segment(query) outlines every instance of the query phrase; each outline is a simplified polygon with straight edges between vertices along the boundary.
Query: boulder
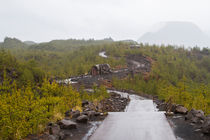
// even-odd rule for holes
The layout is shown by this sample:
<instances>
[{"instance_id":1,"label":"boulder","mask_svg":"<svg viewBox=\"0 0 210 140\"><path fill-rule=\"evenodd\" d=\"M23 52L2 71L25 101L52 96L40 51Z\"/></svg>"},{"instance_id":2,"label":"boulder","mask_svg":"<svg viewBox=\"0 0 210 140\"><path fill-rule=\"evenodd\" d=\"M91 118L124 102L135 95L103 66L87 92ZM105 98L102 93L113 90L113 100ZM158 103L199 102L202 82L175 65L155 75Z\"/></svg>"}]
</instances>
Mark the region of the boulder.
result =
<instances>
[{"instance_id":1,"label":"boulder","mask_svg":"<svg viewBox=\"0 0 210 140\"><path fill-rule=\"evenodd\" d=\"M175 111L178 105L174 104L170 104L169 103L168 108L166 104L167 110L166 111L170 112L174 112L175 114Z\"/></svg>"},{"instance_id":2,"label":"boulder","mask_svg":"<svg viewBox=\"0 0 210 140\"><path fill-rule=\"evenodd\" d=\"M175 114L172 112L166 112L165 115L168 116L173 116Z\"/></svg>"},{"instance_id":3,"label":"boulder","mask_svg":"<svg viewBox=\"0 0 210 140\"><path fill-rule=\"evenodd\" d=\"M82 107L83 107L89 104L90 103L86 100L83 100L82 103Z\"/></svg>"},{"instance_id":4,"label":"boulder","mask_svg":"<svg viewBox=\"0 0 210 140\"><path fill-rule=\"evenodd\" d=\"M206 134L210 135L210 117L206 117L206 118L202 126L202 130L201 131L205 134Z\"/></svg>"},{"instance_id":5,"label":"boulder","mask_svg":"<svg viewBox=\"0 0 210 140\"><path fill-rule=\"evenodd\" d=\"M61 132L57 135L59 136L59 140L64 140L65 136L64 132Z\"/></svg>"},{"instance_id":6,"label":"boulder","mask_svg":"<svg viewBox=\"0 0 210 140\"><path fill-rule=\"evenodd\" d=\"M183 114L187 114L188 110L188 109L180 105L178 105L175 109L174 113L175 112L176 113Z\"/></svg>"},{"instance_id":7,"label":"boulder","mask_svg":"<svg viewBox=\"0 0 210 140\"><path fill-rule=\"evenodd\" d=\"M53 135L49 135L47 138L47 140L58 140L58 138L57 137Z\"/></svg>"},{"instance_id":8,"label":"boulder","mask_svg":"<svg viewBox=\"0 0 210 140\"><path fill-rule=\"evenodd\" d=\"M57 124L59 124L61 129L76 129L77 128L77 124L74 122L70 120L62 119L64 120L62 120Z\"/></svg>"},{"instance_id":9,"label":"boulder","mask_svg":"<svg viewBox=\"0 0 210 140\"><path fill-rule=\"evenodd\" d=\"M52 135L58 135L60 131L60 126L56 124L52 124L49 128L49 134Z\"/></svg>"},{"instance_id":10,"label":"boulder","mask_svg":"<svg viewBox=\"0 0 210 140\"><path fill-rule=\"evenodd\" d=\"M95 116L96 111L95 113L95 111L90 111L89 110L88 115L89 120L94 120Z\"/></svg>"},{"instance_id":11,"label":"boulder","mask_svg":"<svg viewBox=\"0 0 210 140\"><path fill-rule=\"evenodd\" d=\"M71 116L71 112L73 111L69 110L65 112L65 117L70 117Z\"/></svg>"},{"instance_id":12,"label":"boulder","mask_svg":"<svg viewBox=\"0 0 210 140\"><path fill-rule=\"evenodd\" d=\"M95 116L100 116L100 112L95 112Z\"/></svg>"},{"instance_id":13,"label":"boulder","mask_svg":"<svg viewBox=\"0 0 210 140\"><path fill-rule=\"evenodd\" d=\"M77 122L82 123L87 123L88 119L88 116L84 115L79 116L76 120Z\"/></svg>"},{"instance_id":14,"label":"boulder","mask_svg":"<svg viewBox=\"0 0 210 140\"><path fill-rule=\"evenodd\" d=\"M73 118L78 118L76 117L80 116L80 111L78 110L74 111L72 111L71 114L72 119Z\"/></svg>"},{"instance_id":15,"label":"boulder","mask_svg":"<svg viewBox=\"0 0 210 140\"><path fill-rule=\"evenodd\" d=\"M159 109L159 111L166 111L167 107L167 104L165 103L163 103L157 106Z\"/></svg>"},{"instance_id":16,"label":"boulder","mask_svg":"<svg viewBox=\"0 0 210 140\"><path fill-rule=\"evenodd\" d=\"M204 112L202 110L198 110L192 109L192 110L188 112L185 118L187 120L189 120L194 123L202 123L205 119Z\"/></svg>"},{"instance_id":17,"label":"boulder","mask_svg":"<svg viewBox=\"0 0 210 140\"><path fill-rule=\"evenodd\" d=\"M83 115L88 115L88 112L90 111L84 111L80 114Z\"/></svg>"}]
</instances>

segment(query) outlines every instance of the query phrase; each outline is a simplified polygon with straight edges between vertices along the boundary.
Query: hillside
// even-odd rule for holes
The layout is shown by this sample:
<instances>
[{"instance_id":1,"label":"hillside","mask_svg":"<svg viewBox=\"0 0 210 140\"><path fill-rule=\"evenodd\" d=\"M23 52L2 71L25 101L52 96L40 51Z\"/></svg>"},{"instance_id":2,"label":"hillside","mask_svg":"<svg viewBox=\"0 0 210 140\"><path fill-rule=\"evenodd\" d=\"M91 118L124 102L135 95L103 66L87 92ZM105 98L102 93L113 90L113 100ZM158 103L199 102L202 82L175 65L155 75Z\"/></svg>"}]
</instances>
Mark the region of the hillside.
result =
<instances>
[{"instance_id":1,"label":"hillside","mask_svg":"<svg viewBox=\"0 0 210 140\"><path fill-rule=\"evenodd\" d=\"M161 23L159 29L155 30L157 31L149 32L145 33L138 41L139 42L153 44L162 44L181 45L193 47L195 46L204 47L210 46L210 39L199 27L194 24L190 22L164 22L166 23Z\"/></svg>"},{"instance_id":2,"label":"hillside","mask_svg":"<svg viewBox=\"0 0 210 140\"><path fill-rule=\"evenodd\" d=\"M0 46L1 47L3 47L5 49L18 49L26 47L27 45L22 42L21 40L14 38L7 37L3 40L5 41L1 43Z\"/></svg>"},{"instance_id":3,"label":"hillside","mask_svg":"<svg viewBox=\"0 0 210 140\"><path fill-rule=\"evenodd\" d=\"M26 41L22 42L25 43L27 45L35 45L36 43L32 41Z\"/></svg>"}]
</instances>

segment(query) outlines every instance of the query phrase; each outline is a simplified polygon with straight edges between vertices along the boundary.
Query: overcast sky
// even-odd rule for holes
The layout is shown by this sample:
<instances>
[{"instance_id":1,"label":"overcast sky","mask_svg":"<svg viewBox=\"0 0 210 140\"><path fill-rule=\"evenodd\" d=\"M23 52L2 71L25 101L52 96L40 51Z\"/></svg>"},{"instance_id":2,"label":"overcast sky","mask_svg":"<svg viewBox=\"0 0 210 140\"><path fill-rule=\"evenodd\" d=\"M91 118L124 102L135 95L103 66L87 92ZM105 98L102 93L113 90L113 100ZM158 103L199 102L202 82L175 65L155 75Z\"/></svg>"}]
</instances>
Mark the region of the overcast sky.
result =
<instances>
[{"instance_id":1,"label":"overcast sky","mask_svg":"<svg viewBox=\"0 0 210 140\"><path fill-rule=\"evenodd\" d=\"M195 23L204 31L210 31L210 0L0 0L0 41L2 41L6 36L13 37L23 40L31 40L39 42L53 40L51 39L84 38L86 39L91 38L100 39L111 36L114 40L129 39L137 40L140 36L151 28L156 23L167 21L189 21Z\"/></svg>"}]
</instances>

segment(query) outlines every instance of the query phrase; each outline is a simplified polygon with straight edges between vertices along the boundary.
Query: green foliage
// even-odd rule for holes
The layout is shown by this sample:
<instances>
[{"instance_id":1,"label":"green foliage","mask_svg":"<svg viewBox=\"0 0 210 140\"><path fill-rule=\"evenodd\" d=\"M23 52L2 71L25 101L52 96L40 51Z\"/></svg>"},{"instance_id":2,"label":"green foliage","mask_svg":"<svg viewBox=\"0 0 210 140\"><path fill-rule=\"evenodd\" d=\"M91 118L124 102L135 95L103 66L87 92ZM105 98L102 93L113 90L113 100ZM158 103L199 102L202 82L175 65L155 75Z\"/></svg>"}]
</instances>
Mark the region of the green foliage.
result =
<instances>
[{"instance_id":1,"label":"green foliage","mask_svg":"<svg viewBox=\"0 0 210 140\"><path fill-rule=\"evenodd\" d=\"M23 85L25 85L29 82L37 83L41 83L43 79L45 74L44 73L38 66L35 61L32 60L27 62L28 63L20 63L16 58L11 55L11 53L4 50L0 50L0 78L2 82L4 75L4 73L5 71L11 81L16 80L19 87Z\"/></svg>"},{"instance_id":2,"label":"green foliage","mask_svg":"<svg viewBox=\"0 0 210 140\"><path fill-rule=\"evenodd\" d=\"M109 93L107 92L106 87L102 85L99 87L98 88L95 84L92 89L94 89L92 90L94 91L89 93L84 90L83 89L82 87L80 91L82 100L87 100L97 102L103 100L104 98L108 98L109 97Z\"/></svg>"},{"instance_id":3,"label":"green foliage","mask_svg":"<svg viewBox=\"0 0 210 140\"><path fill-rule=\"evenodd\" d=\"M185 106L190 109L193 108L198 109L202 109L206 114L210 114L210 70L209 66L210 62L210 58L209 54L210 50L206 48L202 50L194 48L190 50L186 50L183 48L177 48L170 46L165 47L163 46L160 47L156 46L149 46L145 45L138 49L129 50L124 49L124 53L133 54L133 53L142 54L149 56L155 60L152 66L152 69L149 76L145 76L137 75L133 78L130 77L122 81L122 80L113 79L113 85L120 89L132 89L138 92L142 92L147 94L158 95L160 99L168 100L171 98L174 103L181 104ZM132 51L135 50L135 52Z\"/></svg>"},{"instance_id":4,"label":"green foliage","mask_svg":"<svg viewBox=\"0 0 210 140\"><path fill-rule=\"evenodd\" d=\"M49 83L47 79L44 79L41 86L37 86L30 84L28 84L20 89L18 89L15 81L11 82L7 79L5 74L5 78L2 84L0 84L0 109L1 107L0 114L0 139L4 140L11 139L21 139L25 137L30 134L34 134L43 131L46 125L50 121L56 121L62 119L63 115L67 110L72 109L81 109L81 103L82 99L88 99L92 101L99 101L109 96L105 87L94 88L94 93L90 94L84 94L86 93L81 94L77 91L73 90L71 86L66 86L60 85L55 82Z\"/></svg>"},{"instance_id":5,"label":"green foliage","mask_svg":"<svg viewBox=\"0 0 210 140\"><path fill-rule=\"evenodd\" d=\"M29 84L25 87L21 89L18 89L15 82L11 84L5 83L6 81L5 79L4 82L0 85L1 89L6 89L10 88L10 90L1 90L0 99L0 139L20 139L30 134L36 133L40 131L44 128L45 124L51 120L56 119L54 114L62 114L68 109L81 105L81 100L79 97L79 93L75 91L70 87L66 86L60 86L54 82L51 84L45 80L41 87L33 87Z\"/></svg>"}]
</instances>

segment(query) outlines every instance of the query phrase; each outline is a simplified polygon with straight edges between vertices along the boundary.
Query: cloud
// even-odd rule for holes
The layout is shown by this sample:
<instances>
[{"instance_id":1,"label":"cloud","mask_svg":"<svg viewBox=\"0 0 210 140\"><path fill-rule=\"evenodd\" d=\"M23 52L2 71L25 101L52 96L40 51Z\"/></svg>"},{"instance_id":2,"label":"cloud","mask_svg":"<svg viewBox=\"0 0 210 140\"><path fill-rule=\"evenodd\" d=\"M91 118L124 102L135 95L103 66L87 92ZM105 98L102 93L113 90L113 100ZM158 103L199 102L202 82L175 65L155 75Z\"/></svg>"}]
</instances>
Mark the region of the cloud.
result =
<instances>
[{"instance_id":1,"label":"cloud","mask_svg":"<svg viewBox=\"0 0 210 140\"><path fill-rule=\"evenodd\" d=\"M168 0L102 0L37 0L8 0L6 1L2 1L0 7L0 32L1 30L0 39L1 40L6 36L10 36L19 38L23 40L48 41L52 39L63 38L95 38L97 39L111 36L115 39L126 39L130 38L136 40L154 24L163 21L188 21L193 22L203 29L203 30L210 29L210 8L209 10L210 0L178 0L174 1Z\"/></svg>"}]
</instances>

